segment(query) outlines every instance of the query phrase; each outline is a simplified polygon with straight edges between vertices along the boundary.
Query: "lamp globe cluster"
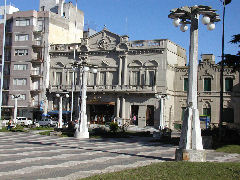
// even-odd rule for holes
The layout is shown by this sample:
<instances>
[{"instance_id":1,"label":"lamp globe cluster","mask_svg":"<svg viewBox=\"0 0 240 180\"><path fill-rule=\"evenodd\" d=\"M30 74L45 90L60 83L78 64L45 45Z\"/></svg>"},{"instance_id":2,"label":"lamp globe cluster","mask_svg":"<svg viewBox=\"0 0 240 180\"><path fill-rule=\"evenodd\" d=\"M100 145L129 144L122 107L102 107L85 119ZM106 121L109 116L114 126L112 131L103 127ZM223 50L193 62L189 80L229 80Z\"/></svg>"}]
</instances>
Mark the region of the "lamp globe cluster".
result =
<instances>
[{"instance_id":1,"label":"lamp globe cluster","mask_svg":"<svg viewBox=\"0 0 240 180\"><path fill-rule=\"evenodd\" d=\"M207 29L210 30L210 31L215 29L215 25L212 21L211 23L211 18L209 16L205 15L204 15L202 19L202 23L205 25L207 25ZM173 24L176 28L177 27L181 24L180 29L183 33L184 32L188 30L188 26L187 26L186 22L182 21L178 18L176 18L173 20Z\"/></svg>"},{"instance_id":2,"label":"lamp globe cluster","mask_svg":"<svg viewBox=\"0 0 240 180\"><path fill-rule=\"evenodd\" d=\"M183 33L184 32L188 30L188 27L185 22L181 21L179 18L175 18L173 21L173 25L176 27L178 27L181 23L180 29Z\"/></svg>"}]
</instances>

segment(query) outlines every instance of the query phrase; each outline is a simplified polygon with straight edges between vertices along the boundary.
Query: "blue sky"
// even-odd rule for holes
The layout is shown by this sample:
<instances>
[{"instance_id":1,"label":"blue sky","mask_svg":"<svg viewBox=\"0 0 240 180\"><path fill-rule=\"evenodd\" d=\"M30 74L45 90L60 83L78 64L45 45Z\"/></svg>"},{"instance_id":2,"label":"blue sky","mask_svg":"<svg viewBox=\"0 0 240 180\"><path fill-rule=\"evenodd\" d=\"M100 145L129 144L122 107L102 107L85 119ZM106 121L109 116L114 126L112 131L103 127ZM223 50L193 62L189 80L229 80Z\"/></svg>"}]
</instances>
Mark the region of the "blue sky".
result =
<instances>
[{"instance_id":1,"label":"blue sky","mask_svg":"<svg viewBox=\"0 0 240 180\"><path fill-rule=\"evenodd\" d=\"M188 53L189 41L189 29L186 33L181 32L179 28L174 27L172 24L172 20L167 17L171 9L181 7L183 6L204 5L212 6L222 18L222 3L218 0L167 0L169 1L161 0L78 0L78 8L82 10L85 14L85 23L99 31L106 25L109 30L117 34L122 35L127 34L130 38L130 40L140 40L163 39L167 38L185 48ZM221 58L221 45L222 23L221 21L216 24L216 29L212 31L208 31L205 26L200 23L199 28L199 59L201 54L214 54L218 62ZM229 43L232 35L240 33L240 0L232 0L231 4L227 5L225 23L225 53L229 53L236 54L239 48L235 45ZM7 4L12 3L21 10L29 10L33 9L38 10L39 0L7 0ZM2 0L0 5L4 5ZM76 0L71 0L75 4Z\"/></svg>"}]
</instances>

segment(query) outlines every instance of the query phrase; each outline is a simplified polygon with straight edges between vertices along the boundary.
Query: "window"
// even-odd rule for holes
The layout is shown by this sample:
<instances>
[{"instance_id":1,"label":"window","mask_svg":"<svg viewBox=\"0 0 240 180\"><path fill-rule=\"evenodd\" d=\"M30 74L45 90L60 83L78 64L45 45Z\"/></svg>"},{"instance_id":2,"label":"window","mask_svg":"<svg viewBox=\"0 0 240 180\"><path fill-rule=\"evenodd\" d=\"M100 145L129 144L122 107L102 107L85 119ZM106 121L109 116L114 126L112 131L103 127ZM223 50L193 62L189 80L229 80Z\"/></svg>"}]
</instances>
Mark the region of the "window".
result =
<instances>
[{"instance_id":1,"label":"window","mask_svg":"<svg viewBox=\"0 0 240 180\"><path fill-rule=\"evenodd\" d=\"M25 64L15 64L14 66L14 70L27 70L27 65Z\"/></svg>"},{"instance_id":2,"label":"window","mask_svg":"<svg viewBox=\"0 0 240 180\"><path fill-rule=\"evenodd\" d=\"M188 91L189 86L188 83L188 78L184 78L184 91Z\"/></svg>"},{"instance_id":3,"label":"window","mask_svg":"<svg viewBox=\"0 0 240 180\"><path fill-rule=\"evenodd\" d=\"M27 79L25 78L16 78L14 79L13 80L13 85L20 86L26 85Z\"/></svg>"},{"instance_id":4,"label":"window","mask_svg":"<svg viewBox=\"0 0 240 180\"><path fill-rule=\"evenodd\" d=\"M28 41L29 39L29 35L27 34L18 34L16 35L15 36L15 41Z\"/></svg>"},{"instance_id":5,"label":"window","mask_svg":"<svg viewBox=\"0 0 240 180\"><path fill-rule=\"evenodd\" d=\"M155 84L155 75L154 71L149 71L149 84L150 86L154 86Z\"/></svg>"},{"instance_id":6,"label":"window","mask_svg":"<svg viewBox=\"0 0 240 180\"><path fill-rule=\"evenodd\" d=\"M133 80L132 85L139 85L140 77L140 72L136 71L134 72L132 72L132 76Z\"/></svg>"},{"instance_id":7,"label":"window","mask_svg":"<svg viewBox=\"0 0 240 180\"><path fill-rule=\"evenodd\" d=\"M224 108L223 111L223 122L234 123L234 109L230 108Z\"/></svg>"},{"instance_id":8,"label":"window","mask_svg":"<svg viewBox=\"0 0 240 180\"><path fill-rule=\"evenodd\" d=\"M15 49L15 56L24 56L28 55L28 49Z\"/></svg>"},{"instance_id":9,"label":"window","mask_svg":"<svg viewBox=\"0 0 240 180\"><path fill-rule=\"evenodd\" d=\"M30 24L30 19L23 19L19 20L16 20L16 26L29 26Z\"/></svg>"},{"instance_id":10,"label":"window","mask_svg":"<svg viewBox=\"0 0 240 180\"><path fill-rule=\"evenodd\" d=\"M26 94L20 94L18 98L16 99L21 100L26 100ZM13 101L15 99L13 95L12 98Z\"/></svg>"},{"instance_id":11,"label":"window","mask_svg":"<svg viewBox=\"0 0 240 180\"><path fill-rule=\"evenodd\" d=\"M56 85L61 85L62 83L62 72L56 72Z\"/></svg>"},{"instance_id":12,"label":"window","mask_svg":"<svg viewBox=\"0 0 240 180\"><path fill-rule=\"evenodd\" d=\"M204 81L204 91L211 91L211 78L205 78Z\"/></svg>"},{"instance_id":13,"label":"window","mask_svg":"<svg viewBox=\"0 0 240 180\"><path fill-rule=\"evenodd\" d=\"M208 116L212 117L211 116L211 108L203 108L203 115Z\"/></svg>"},{"instance_id":14,"label":"window","mask_svg":"<svg viewBox=\"0 0 240 180\"><path fill-rule=\"evenodd\" d=\"M225 81L225 91L232 91L233 85L233 79L231 78L226 78Z\"/></svg>"}]
</instances>

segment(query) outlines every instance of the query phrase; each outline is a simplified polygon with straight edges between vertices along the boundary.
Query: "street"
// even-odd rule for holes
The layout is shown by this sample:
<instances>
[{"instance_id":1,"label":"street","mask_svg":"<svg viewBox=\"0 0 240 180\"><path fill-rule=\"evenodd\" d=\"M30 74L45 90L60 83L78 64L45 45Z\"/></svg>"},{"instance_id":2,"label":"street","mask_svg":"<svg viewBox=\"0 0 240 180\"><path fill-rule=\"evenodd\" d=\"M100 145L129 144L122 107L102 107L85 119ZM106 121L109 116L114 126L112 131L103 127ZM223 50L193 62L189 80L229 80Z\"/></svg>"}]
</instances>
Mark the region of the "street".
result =
<instances>
[{"instance_id":1,"label":"street","mask_svg":"<svg viewBox=\"0 0 240 180\"><path fill-rule=\"evenodd\" d=\"M151 142L149 138L127 138L123 139L119 138L111 139L96 139L78 140L74 138L63 138L55 136L42 136L37 134L25 133L6 133L0 132L0 180L11 179L25 179L77 179L101 173L110 172L147 165L152 163L166 161L173 161L175 153L176 146L162 144ZM240 161L240 156L236 154L215 153L214 151L208 151L207 160L210 161Z\"/></svg>"}]
</instances>

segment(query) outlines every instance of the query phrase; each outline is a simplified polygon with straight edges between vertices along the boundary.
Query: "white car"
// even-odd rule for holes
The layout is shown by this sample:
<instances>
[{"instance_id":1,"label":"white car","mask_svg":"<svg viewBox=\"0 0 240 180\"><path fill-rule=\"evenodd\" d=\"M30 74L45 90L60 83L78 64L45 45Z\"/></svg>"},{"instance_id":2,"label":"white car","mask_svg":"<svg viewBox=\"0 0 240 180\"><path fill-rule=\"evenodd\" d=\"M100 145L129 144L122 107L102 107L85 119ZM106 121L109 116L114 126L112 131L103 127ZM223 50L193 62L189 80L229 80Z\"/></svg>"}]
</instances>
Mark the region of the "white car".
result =
<instances>
[{"instance_id":1,"label":"white car","mask_svg":"<svg viewBox=\"0 0 240 180\"><path fill-rule=\"evenodd\" d=\"M41 126L50 126L54 127L57 126L57 121L54 121L50 119L46 118L47 119L43 119L37 122L38 125Z\"/></svg>"},{"instance_id":2,"label":"white car","mask_svg":"<svg viewBox=\"0 0 240 180\"><path fill-rule=\"evenodd\" d=\"M33 122L30 118L24 117L17 117L17 124L24 125L24 126L28 126L33 124Z\"/></svg>"}]
</instances>

